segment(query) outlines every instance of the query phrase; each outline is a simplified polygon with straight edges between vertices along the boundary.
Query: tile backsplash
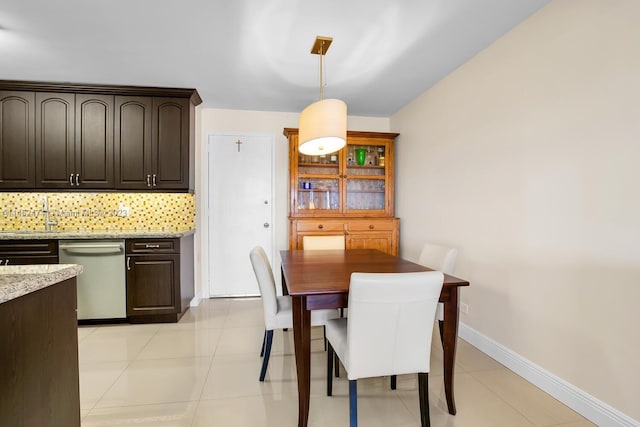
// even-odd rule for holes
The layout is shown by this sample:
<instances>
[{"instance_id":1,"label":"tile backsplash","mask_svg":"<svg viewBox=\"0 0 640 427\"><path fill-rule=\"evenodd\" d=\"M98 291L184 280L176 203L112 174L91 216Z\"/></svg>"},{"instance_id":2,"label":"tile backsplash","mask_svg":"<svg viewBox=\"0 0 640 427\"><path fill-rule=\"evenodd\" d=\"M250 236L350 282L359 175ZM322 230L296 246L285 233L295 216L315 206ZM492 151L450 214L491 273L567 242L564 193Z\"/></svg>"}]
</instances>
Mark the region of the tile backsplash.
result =
<instances>
[{"instance_id":1,"label":"tile backsplash","mask_svg":"<svg viewBox=\"0 0 640 427\"><path fill-rule=\"evenodd\" d=\"M195 195L184 193L37 193L15 193L0 193L0 231L27 231L44 230L44 209L45 195L49 203L50 220L58 223L52 230L67 231L125 231L132 230L157 231L185 231L195 228Z\"/></svg>"}]
</instances>

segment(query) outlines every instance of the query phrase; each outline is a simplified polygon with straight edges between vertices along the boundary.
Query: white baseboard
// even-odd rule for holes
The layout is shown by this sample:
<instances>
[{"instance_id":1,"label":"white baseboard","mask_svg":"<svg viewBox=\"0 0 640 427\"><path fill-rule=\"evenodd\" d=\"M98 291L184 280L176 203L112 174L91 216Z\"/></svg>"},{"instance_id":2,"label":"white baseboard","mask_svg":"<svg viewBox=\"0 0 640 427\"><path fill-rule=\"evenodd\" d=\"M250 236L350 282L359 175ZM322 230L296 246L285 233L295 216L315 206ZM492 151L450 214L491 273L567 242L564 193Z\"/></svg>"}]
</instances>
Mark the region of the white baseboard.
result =
<instances>
[{"instance_id":1,"label":"white baseboard","mask_svg":"<svg viewBox=\"0 0 640 427\"><path fill-rule=\"evenodd\" d=\"M201 299L196 295L190 302L189 306L192 307L196 307L198 306Z\"/></svg>"},{"instance_id":2,"label":"white baseboard","mask_svg":"<svg viewBox=\"0 0 640 427\"><path fill-rule=\"evenodd\" d=\"M630 417L587 393L528 360L497 342L461 322L459 328L459 336L463 339L528 381L560 401L597 425L603 427L640 427L640 422Z\"/></svg>"}]
</instances>

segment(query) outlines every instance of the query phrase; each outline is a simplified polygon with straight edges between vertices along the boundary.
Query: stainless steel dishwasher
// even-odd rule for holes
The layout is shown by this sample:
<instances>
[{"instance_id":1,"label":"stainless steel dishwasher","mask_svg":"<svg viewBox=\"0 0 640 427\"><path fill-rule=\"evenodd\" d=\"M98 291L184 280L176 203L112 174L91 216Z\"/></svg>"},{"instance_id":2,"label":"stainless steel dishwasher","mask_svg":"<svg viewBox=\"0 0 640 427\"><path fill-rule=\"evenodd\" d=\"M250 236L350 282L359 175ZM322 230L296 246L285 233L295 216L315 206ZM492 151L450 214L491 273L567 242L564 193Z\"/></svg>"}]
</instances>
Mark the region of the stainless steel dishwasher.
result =
<instances>
[{"instance_id":1,"label":"stainless steel dishwasher","mask_svg":"<svg viewBox=\"0 0 640 427\"><path fill-rule=\"evenodd\" d=\"M83 266L84 272L77 277L78 320L113 320L126 318L126 283L125 260L125 247L124 240L59 240L59 261L63 264L78 264Z\"/></svg>"}]
</instances>

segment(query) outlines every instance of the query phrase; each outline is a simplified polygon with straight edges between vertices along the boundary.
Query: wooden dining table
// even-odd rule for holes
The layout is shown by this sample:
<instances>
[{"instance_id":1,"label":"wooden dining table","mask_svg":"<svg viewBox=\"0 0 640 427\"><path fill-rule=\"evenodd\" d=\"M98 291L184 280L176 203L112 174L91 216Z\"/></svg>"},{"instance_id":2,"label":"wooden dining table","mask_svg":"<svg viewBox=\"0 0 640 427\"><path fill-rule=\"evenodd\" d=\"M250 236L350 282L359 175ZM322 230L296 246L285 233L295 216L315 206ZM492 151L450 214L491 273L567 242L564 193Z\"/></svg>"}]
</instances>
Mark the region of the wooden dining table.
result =
<instances>
[{"instance_id":1,"label":"wooden dining table","mask_svg":"<svg viewBox=\"0 0 640 427\"><path fill-rule=\"evenodd\" d=\"M356 249L352 250L281 250L283 290L292 297L294 342L298 388L298 427L306 427L308 422L310 389L310 336L311 332L310 311L318 309L347 308L350 279L352 272L393 273L428 271L432 269L395 256L371 249ZM444 319L442 336L443 348L445 393L449 414L456 415L453 385L458 322L459 288L463 286L470 286L468 281L445 274L444 283L439 300L444 304Z\"/></svg>"}]
</instances>

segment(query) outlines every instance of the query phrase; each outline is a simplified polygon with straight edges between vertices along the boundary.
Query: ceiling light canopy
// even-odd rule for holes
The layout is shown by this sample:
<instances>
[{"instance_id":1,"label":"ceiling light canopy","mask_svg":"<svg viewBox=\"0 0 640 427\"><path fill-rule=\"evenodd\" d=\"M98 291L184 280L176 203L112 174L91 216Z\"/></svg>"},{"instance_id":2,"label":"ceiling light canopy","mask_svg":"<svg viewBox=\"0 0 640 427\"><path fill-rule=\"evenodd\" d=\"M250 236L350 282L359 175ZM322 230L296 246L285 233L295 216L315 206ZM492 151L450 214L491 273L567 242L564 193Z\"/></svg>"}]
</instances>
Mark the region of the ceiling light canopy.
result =
<instances>
[{"instance_id":1,"label":"ceiling light canopy","mask_svg":"<svg viewBox=\"0 0 640 427\"><path fill-rule=\"evenodd\" d=\"M299 152L308 155L322 155L336 152L345 146L347 129L347 106L344 101L337 99L323 99L323 58L332 42L332 38L318 36L310 52L320 56L320 100L309 105L301 112L299 120Z\"/></svg>"}]
</instances>

